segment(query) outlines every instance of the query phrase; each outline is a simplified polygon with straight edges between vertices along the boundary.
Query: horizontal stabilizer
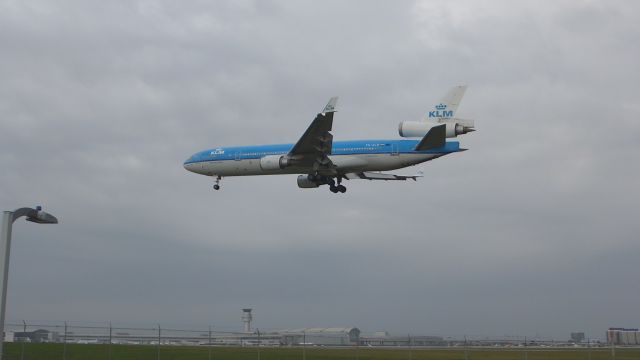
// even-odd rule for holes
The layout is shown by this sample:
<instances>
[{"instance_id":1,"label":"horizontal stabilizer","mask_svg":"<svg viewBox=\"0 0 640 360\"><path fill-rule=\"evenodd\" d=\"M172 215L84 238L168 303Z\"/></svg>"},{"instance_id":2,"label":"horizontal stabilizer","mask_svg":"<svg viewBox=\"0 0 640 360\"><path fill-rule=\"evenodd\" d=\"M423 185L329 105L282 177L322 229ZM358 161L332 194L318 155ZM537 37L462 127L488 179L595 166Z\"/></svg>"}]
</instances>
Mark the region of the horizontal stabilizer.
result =
<instances>
[{"instance_id":1,"label":"horizontal stabilizer","mask_svg":"<svg viewBox=\"0 0 640 360\"><path fill-rule=\"evenodd\" d=\"M424 177L421 173L417 175L400 175L388 174L376 172L361 172L359 173L351 173L345 174L345 177L350 180L353 179L381 180L389 181L390 180L406 180L411 179L417 181L417 177Z\"/></svg>"},{"instance_id":2,"label":"horizontal stabilizer","mask_svg":"<svg viewBox=\"0 0 640 360\"><path fill-rule=\"evenodd\" d=\"M434 148L438 148L444 146L446 141L446 124L442 124L431 128L416 147L414 151L420 151L429 150Z\"/></svg>"}]
</instances>

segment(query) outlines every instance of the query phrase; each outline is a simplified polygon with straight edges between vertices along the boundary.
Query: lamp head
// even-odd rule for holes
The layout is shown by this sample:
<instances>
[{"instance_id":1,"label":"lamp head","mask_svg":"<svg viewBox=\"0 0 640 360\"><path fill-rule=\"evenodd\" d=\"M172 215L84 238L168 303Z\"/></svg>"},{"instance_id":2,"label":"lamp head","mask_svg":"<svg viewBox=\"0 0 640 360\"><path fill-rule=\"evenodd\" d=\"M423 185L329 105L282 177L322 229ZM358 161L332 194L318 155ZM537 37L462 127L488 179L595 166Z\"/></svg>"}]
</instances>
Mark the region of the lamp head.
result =
<instances>
[{"instance_id":1,"label":"lamp head","mask_svg":"<svg viewBox=\"0 0 640 360\"><path fill-rule=\"evenodd\" d=\"M26 220L28 221L41 224L57 224L58 222L57 218L54 216L44 211L42 211L42 207L41 206L37 206L35 210L35 214L28 214Z\"/></svg>"}]
</instances>

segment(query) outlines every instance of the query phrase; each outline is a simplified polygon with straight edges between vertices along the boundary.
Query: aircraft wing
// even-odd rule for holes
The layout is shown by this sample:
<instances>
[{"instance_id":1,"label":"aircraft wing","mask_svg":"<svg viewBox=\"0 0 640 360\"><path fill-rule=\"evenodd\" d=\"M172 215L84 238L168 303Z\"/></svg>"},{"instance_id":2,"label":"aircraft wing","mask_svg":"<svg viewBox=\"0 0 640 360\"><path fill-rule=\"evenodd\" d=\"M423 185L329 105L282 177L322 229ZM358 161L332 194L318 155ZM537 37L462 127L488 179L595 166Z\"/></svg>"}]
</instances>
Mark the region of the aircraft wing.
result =
<instances>
[{"instance_id":1,"label":"aircraft wing","mask_svg":"<svg viewBox=\"0 0 640 360\"><path fill-rule=\"evenodd\" d=\"M353 179L381 180L387 181L392 180L406 180L411 179L415 181L420 177L423 177L422 173L415 175L400 175L390 174L375 172L361 172L359 173L351 173L345 174L345 177L350 180Z\"/></svg>"},{"instance_id":2,"label":"aircraft wing","mask_svg":"<svg viewBox=\"0 0 640 360\"><path fill-rule=\"evenodd\" d=\"M322 112L318 114L302 136L293 147L287 156L300 164L307 164L313 166L314 170L331 169L335 167L327 155L331 155L333 137L331 133L334 112L338 97L332 97L324 108Z\"/></svg>"}]
</instances>

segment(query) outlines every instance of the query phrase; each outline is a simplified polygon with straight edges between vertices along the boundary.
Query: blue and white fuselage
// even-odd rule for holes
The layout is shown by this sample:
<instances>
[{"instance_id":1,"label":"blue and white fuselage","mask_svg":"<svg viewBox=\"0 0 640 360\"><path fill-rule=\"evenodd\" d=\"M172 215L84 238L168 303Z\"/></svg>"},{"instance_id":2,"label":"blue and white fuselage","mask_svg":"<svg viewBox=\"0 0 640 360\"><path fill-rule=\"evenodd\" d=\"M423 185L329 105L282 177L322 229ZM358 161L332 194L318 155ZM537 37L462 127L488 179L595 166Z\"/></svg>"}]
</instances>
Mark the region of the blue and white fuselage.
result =
<instances>
[{"instance_id":1,"label":"blue and white fuselage","mask_svg":"<svg viewBox=\"0 0 640 360\"><path fill-rule=\"evenodd\" d=\"M315 188L327 184L332 192L346 192L346 187L340 183L344 180L357 179L380 180L415 180L422 175L397 175L380 172L403 168L425 162L452 153L463 151L457 141L446 142L446 138L473 131L473 125L468 121L447 118L427 119L417 122L402 122L399 128L400 135L404 137L420 137L420 140L370 140L334 141L331 132L337 98L332 98L322 111L316 117L296 143L286 144L233 147L220 147L198 152L184 162L185 169L193 173L216 177L215 190L220 189L219 182L222 177L259 175L299 174L297 181L300 188ZM454 87L428 116L446 114L453 116L466 87Z\"/></svg>"},{"instance_id":2,"label":"blue and white fuselage","mask_svg":"<svg viewBox=\"0 0 640 360\"><path fill-rule=\"evenodd\" d=\"M374 140L337 141L333 143L331 154L327 156L335 166L333 170L337 174L343 174L373 171L386 171L398 169L428 161L452 153L462 151L457 141L446 142L443 147L420 151L414 150L420 140ZM285 156L293 149L294 144L266 145L234 147L221 147L198 152L184 162L185 169L202 175L228 177L233 176L295 174L306 173L313 170L303 166L291 166L283 168L274 168L267 165L260 159L273 156Z\"/></svg>"}]
</instances>

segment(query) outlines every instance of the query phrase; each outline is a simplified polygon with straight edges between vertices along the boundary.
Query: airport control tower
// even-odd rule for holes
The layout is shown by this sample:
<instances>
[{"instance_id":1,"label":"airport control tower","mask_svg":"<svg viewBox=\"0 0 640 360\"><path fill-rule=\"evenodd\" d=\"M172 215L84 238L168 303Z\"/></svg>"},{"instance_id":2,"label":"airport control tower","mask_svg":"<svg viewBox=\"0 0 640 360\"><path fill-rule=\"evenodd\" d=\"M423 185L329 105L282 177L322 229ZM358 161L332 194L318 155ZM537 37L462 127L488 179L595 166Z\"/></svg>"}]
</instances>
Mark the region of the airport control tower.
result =
<instances>
[{"instance_id":1,"label":"airport control tower","mask_svg":"<svg viewBox=\"0 0 640 360\"><path fill-rule=\"evenodd\" d=\"M244 323L244 332L247 333L251 333L252 309L250 308L241 309L243 310L242 320Z\"/></svg>"}]
</instances>

